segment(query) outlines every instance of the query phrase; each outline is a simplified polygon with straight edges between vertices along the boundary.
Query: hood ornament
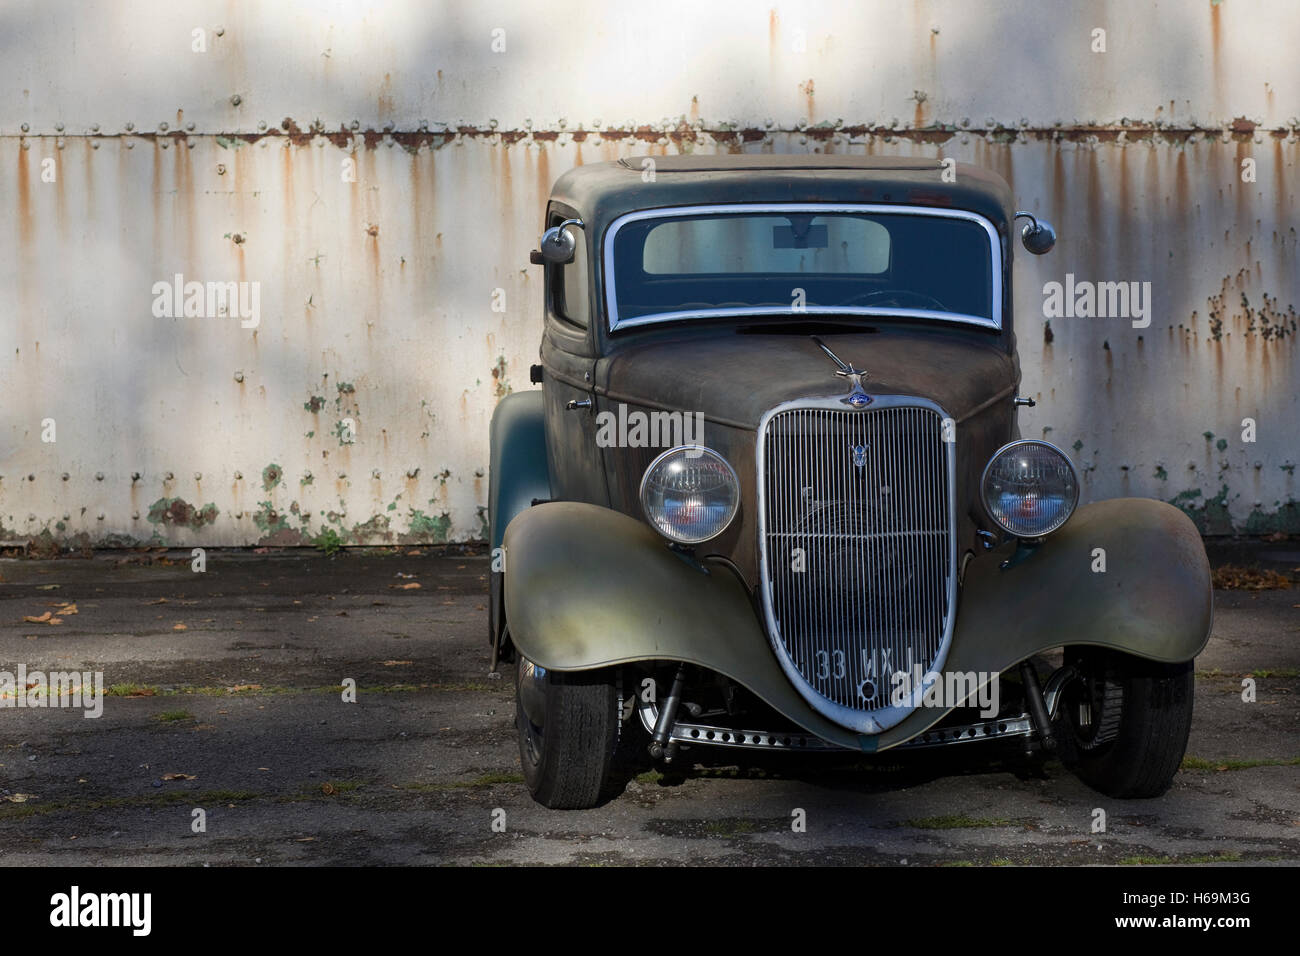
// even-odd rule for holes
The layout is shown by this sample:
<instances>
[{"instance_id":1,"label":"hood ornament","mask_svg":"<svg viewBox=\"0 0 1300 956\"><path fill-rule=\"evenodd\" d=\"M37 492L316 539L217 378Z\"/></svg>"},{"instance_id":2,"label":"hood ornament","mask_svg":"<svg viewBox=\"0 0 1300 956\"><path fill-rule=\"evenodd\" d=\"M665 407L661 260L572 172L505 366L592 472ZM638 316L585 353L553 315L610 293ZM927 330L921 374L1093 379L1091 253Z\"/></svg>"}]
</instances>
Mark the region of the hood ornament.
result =
<instances>
[{"instance_id":1,"label":"hood ornament","mask_svg":"<svg viewBox=\"0 0 1300 956\"><path fill-rule=\"evenodd\" d=\"M838 366L835 375L848 378L851 384L850 394L840 401L856 409L865 408L873 402L872 397L865 392L862 382L867 373L863 370L858 370L838 357L818 336L811 336L813 341Z\"/></svg>"}]
</instances>

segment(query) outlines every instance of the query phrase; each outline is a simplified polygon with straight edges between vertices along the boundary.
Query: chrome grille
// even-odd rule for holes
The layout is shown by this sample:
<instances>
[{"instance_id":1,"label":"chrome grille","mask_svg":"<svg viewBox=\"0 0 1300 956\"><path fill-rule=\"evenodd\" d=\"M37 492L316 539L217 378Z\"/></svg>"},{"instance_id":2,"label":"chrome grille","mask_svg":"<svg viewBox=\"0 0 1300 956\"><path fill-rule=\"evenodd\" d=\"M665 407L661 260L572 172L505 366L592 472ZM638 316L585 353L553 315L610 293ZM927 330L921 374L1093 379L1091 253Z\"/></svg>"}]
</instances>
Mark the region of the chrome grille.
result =
<instances>
[{"instance_id":1,"label":"chrome grille","mask_svg":"<svg viewBox=\"0 0 1300 956\"><path fill-rule=\"evenodd\" d=\"M863 411L821 407L795 407L771 413L761 434L763 500L761 526L767 623L775 644L808 686L800 688L816 707L818 696L838 709L867 714L890 708L891 675L918 665L927 671L946 650L956 593L952 503L953 443L943 441L943 416L936 408L896 403ZM897 723L899 713L874 730Z\"/></svg>"}]
</instances>

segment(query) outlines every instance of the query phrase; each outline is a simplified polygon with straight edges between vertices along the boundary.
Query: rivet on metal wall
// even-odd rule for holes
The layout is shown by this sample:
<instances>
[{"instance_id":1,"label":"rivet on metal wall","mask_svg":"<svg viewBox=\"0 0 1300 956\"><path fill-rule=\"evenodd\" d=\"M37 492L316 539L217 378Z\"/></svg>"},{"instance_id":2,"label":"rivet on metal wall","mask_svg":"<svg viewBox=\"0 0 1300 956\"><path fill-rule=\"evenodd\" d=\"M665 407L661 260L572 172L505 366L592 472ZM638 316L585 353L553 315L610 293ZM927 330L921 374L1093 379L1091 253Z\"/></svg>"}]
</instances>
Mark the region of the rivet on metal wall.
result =
<instances>
[{"instance_id":1,"label":"rivet on metal wall","mask_svg":"<svg viewBox=\"0 0 1300 956\"><path fill-rule=\"evenodd\" d=\"M257 127L260 132L264 132L268 129L268 124L264 121L260 121Z\"/></svg>"},{"instance_id":2,"label":"rivet on metal wall","mask_svg":"<svg viewBox=\"0 0 1300 956\"><path fill-rule=\"evenodd\" d=\"M62 520L67 521L69 521L71 517L70 513L64 513L62 516Z\"/></svg>"},{"instance_id":3,"label":"rivet on metal wall","mask_svg":"<svg viewBox=\"0 0 1300 956\"><path fill-rule=\"evenodd\" d=\"M95 134L99 133L100 127L98 123L92 123L90 129L90 131Z\"/></svg>"},{"instance_id":4,"label":"rivet on metal wall","mask_svg":"<svg viewBox=\"0 0 1300 956\"><path fill-rule=\"evenodd\" d=\"M97 520L103 521L105 518L105 513L100 511L97 515Z\"/></svg>"},{"instance_id":5,"label":"rivet on metal wall","mask_svg":"<svg viewBox=\"0 0 1300 956\"><path fill-rule=\"evenodd\" d=\"M349 124L351 129L355 131L359 129L360 125L359 121L355 119Z\"/></svg>"},{"instance_id":6,"label":"rivet on metal wall","mask_svg":"<svg viewBox=\"0 0 1300 956\"><path fill-rule=\"evenodd\" d=\"M242 103L242 99L239 94L235 94L230 97L230 102L232 106L238 107Z\"/></svg>"},{"instance_id":7,"label":"rivet on metal wall","mask_svg":"<svg viewBox=\"0 0 1300 956\"><path fill-rule=\"evenodd\" d=\"M30 149L30 143L26 140L21 141L21 148L25 150Z\"/></svg>"},{"instance_id":8,"label":"rivet on metal wall","mask_svg":"<svg viewBox=\"0 0 1300 956\"><path fill-rule=\"evenodd\" d=\"M344 472L342 472L338 473L338 480L343 480L347 478L347 474Z\"/></svg>"},{"instance_id":9,"label":"rivet on metal wall","mask_svg":"<svg viewBox=\"0 0 1300 956\"><path fill-rule=\"evenodd\" d=\"M234 372L234 380L239 383L242 383L244 380L244 374L242 370Z\"/></svg>"},{"instance_id":10,"label":"rivet on metal wall","mask_svg":"<svg viewBox=\"0 0 1300 956\"><path fill-rule=\"evenodd\" d=\"M21 124L20 128L23 133L29 132L30 128L28 123L25 122Z\"/></svg>"},{"instance_id":11,"label":"rivet on metal wall","mask_svg":"<svg viewBox=\"0 0 1300 956\"><path fill-rule=\"evenodd\" d=\"M29 513L27 520L30 522L33 522L37 520L37 516L33 513Z\"/></svg>"},{"instance_id":12,"label":"rivet on metal wall","mask_svg":"<svg viewBox=\"0 0 1300 956\"><path fill-rule=\"evenodd\" d=\"M226 165L219 163L216 168L218 175L224 175L226 172Z\"/></svg>"},{"instance_id":13,"label":"rivet on metal wall","mask_svg":"<svg viewBox=\"0 0 1300 956\"><path fill-rule=\"evenodd\" d=\"M310 481L313 477L312 472L309 470L304 470L302 477L304 481Z\"/></svg>"},{"instance_id":14,"label":"rivet on metal wall","mask_svg":"<svg viewBox=\"0 0 1300 956\"><path fill-rule=\"evenodd\" d=\"M372 479L380 479L381 475L380 469L377 468L372 470Z\"/></svg>"},{"instance_id":15,"label":"rivet on metal wall","mask_svg":"<svg viewBox=\"0 0 1300 956\"><path fill-rule=\"evenodd\" d=\"M418 466L407 470L407 474L406 472L408 478L414 479L418 476L420 469Z\"/></svg>"},{"instance_id":16,"label":"rivet on metal wall","mask_svg":"<svg viewBox=\"0 0 1300 956\"><path fill-rule=\"evenodd\" d=\"M174 476L173 472L169 471L164 474L164 481L169 482L173 480Z\"/></svg>"},{"instance_id":17,"label":"rivet on metal wall","mask_svg":"<svg viewBox=\"0 0 1300 956\"><path fill-rule=\"evenodd\" d=\"M129 133L134 130L134 126L133 122L128 121L125 125L125 130Z\"/></svg>"},{"instance_id":18,"label":"rivet on metal wall","mask_svg":"<svg viewBox=\"0 0 1300 956\"><path fill-rule=\"evenodd\" d=\"M62 481L68 481L70 478L70 473L64 472L61 476Z\"/></svg>"},{"instance_id":19,"label":"rivet on metal wall","mask_svg":"<svg viewBox=\"0 0 1300 956\"><path fill-rule=\"evenodd\" d=\"M164 149L169 148L170 142L168 139L164 138L159 141L159 145Z\"/></svg>"},{"instance_id":20,"label":"rivet on metal wall","mask_svg":"<svg viewBox=\"0 0 1300 956\"><path fill-rule=\"evenodd\" d=\"M64 125L60 122L55 122L54 127L55 131L61 133L64 129Z\"/></svg>"},{"instance_id":21,"label":"rivet on metal wall","mask_svg":"<svg viewBox=\"0 0 1300 956\"><path fill-rule=\"evenodd\" d=\"M196 123L192 122L187 123L185 127L186 130L192 132L196 129Z\"/></svg>"},{"instance_id":22,"label":"rivet on metal wall","mask_svg":"<svg viewBox=\"0 0 1300 956\"><path fill-rule=\"evenodd\" d=\"M234 517L237 519L241 519L244 517L244 513L241 511L237 511L239 512L235 512Z\"/></svg>"},{"instance_id":23,"label":"rivet on metal wall","mask_svg":"<svg viewBox=\"0 0 1300 956\"><path fill-rule=\"evenodd\" d=\"M242 480L243 476L241 471L236 471L234 474L234 480Z\"/></svg>"},{"instance_id":24,"label":"rivet on metal wall","mask_svg":"<svg viewBox=\"0 0 1300 956\"><path fill-rule=\"evenodd\" d=\"M169 124L165 121L159 123L158 128L160 132L166 132L169 128Z\"/></svg>"},{"instance_id":25,"label":"rivet on metal wall","mask_svg":"<svg viewBox=\"0 0 1300 956\"><path fill-rule=\"evenodd\" d=\"M224 36L224 26L219 25L214 28L214 32L217 37L221 37Z\"/></svg>"},{"instance_id":26,"label":"rivet on metal wall","mask_svg":"<svg viewBox=\"0 0 1300 956\"><path fill-rule=\"evenodd\" d=\"M105 476L103 472L97 472L95 475L95 480L99 481L103 481Z\"/></svg>"},{"instance_id":27,"label":"rivet on metal wall","mask_svg":"<svg viewBox=\"0 0 1300 956\"><path fill-rule=\"evenodd\" d=\"M136 511L132 513L132 519L134 520L138 520L139 518L139 513L140 512Z\"/></svg>"},{"instance_id":28,"label":"rivet on metal wall","mask_svg":"<svg viewBox=\"0 0 1300 956\"><path fill-rule=\"evenodd\" d=\"M194 478L196 482L200 481L202 480L202 476L201 472L196 471L194 474Z\"/></svg>"},{"instance_id":29,"label":"rivet on metal wall","mask_svg":"<svg viewBox=\"0 0 1300 956\"><path fill-rule=\"evenodd\" d=\"M133 472L131 478L133 483L141 479L141 473L137 472Z\"/></svg>"},{"instance_id":30,"label":"rivet on metal wall","mask_svg":"<svg viewBox=\"0 0 1300 956\"><path fill-rule=\"evenodd\" d=\"M34 482L35 478L34 474L28 474L26 477L29 482Z\"/></svg>"}]
</instances>

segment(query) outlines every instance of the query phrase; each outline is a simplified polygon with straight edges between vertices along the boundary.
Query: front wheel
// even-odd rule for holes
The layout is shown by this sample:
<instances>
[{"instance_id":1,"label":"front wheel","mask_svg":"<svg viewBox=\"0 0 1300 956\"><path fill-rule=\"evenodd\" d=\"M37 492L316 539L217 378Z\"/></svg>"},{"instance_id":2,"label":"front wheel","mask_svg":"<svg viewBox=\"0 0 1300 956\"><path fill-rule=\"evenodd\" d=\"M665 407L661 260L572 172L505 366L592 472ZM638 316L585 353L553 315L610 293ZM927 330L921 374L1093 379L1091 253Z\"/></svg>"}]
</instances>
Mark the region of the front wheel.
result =
<instances>
[{"instance_id":1,"label":"front wheel","mask_svg":"<svg viewBox=\"0 0 1300 956\"><path fill-rule=\"evenodd\" d=\"M524 780L536 801L551 809L583 809L595 807L607 793L619 734L619 711L614 669L563 673L544 669L517 653L516 719Z\"/></svg>"},{"instance_id":2,"label":"front wheel","mask_svg":"<svg viewBox=\"0 0 1300 956\"><path fill-rule=\"evenodd\" d=\"M1065 661L1074 667L1078 676L1064 687L1058 719L1063 758L1086 784L1104 794L1118 798L1149 798L1161 795L1169 788L1184 756L1192 719L1194 690L1193 662L1163 664L1100 648L1067 647Z\"/></svg>"}]
</instances>

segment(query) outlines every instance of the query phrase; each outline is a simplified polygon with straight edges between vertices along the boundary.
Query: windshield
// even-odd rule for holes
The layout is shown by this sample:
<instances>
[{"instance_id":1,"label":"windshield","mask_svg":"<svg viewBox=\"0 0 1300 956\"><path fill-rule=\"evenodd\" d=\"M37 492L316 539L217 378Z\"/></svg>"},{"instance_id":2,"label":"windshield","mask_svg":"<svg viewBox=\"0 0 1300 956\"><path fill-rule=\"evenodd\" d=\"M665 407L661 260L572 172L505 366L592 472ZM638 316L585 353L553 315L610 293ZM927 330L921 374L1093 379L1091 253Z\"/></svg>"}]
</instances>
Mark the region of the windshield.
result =
<instances>
[{"instance_id":1,"label":"windshield","mask_svg":"<svg viewBox=\"0 0 1300 956\"><path fill-rule=\"evenodd\" d=\"M833 207L770 205L657 210L625 216L614 224L605 252L610 328L710 316L813 313L911 316L972 323L1000 329L1000 279L993 228L987 221L970 213L910 207Z\"/></svg>"}]
</instances>

